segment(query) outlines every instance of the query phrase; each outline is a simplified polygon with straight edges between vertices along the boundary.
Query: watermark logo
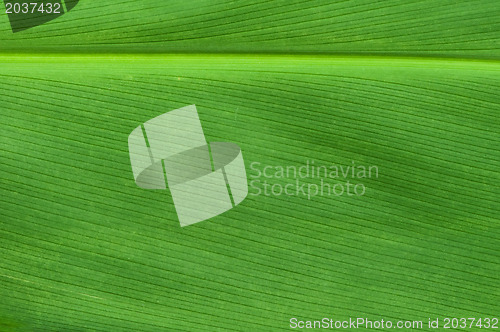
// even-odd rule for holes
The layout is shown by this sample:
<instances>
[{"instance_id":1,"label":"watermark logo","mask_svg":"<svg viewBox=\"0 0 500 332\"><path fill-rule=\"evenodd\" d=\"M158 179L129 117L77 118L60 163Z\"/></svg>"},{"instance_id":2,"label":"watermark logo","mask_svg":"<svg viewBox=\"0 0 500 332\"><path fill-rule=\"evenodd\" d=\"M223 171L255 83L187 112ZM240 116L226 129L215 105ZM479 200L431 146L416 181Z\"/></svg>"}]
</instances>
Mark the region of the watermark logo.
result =
<instances>
[{"instance_id":1,"label":"watermark logo","mask_svg":"<svg viewBox=\"0 0 500 332\"><path fill-rule=\"evenodd\" d=\"M242 202L248 194L248 186L244 162L240 148L235 143L221 142L215 142L207 143L195 105L191 105L161 115L150 120L134 129L128 138L128 143L132 170L136 184L143 189L170 189L181 227L193 224L221 214Z\"/></svg>"},{"instance_id":2,"label":"watermark logo","mask_svg":"<svg viewBox=\"0 0 500 332\"><path fill-rule=\"evenodd\" d=\"M28 0L4 0L5 7L5 11L8 16L12 30L15 33L40 25L55 19L63 15L71 10L78 4L79 0Z\"/></svg>"},{"instance_id":3,"label":"watermark logo","mask_svg":"<svg viewBox=\"0 0 500 332\"><path fill-rule=\"evenodd\" d=\"M364 196L367 190L365 180L378 178L379 174L379 168L375 165L364 165L351 161L350 165L326 164L319 164L313 160L306 160L304 164L300 165L266 165L255 161L250 164L250 196L257 196L261 195L268 196L282 196L280 195L305 197L309 200L316 196Z\"/></svg>"}]
</instances>

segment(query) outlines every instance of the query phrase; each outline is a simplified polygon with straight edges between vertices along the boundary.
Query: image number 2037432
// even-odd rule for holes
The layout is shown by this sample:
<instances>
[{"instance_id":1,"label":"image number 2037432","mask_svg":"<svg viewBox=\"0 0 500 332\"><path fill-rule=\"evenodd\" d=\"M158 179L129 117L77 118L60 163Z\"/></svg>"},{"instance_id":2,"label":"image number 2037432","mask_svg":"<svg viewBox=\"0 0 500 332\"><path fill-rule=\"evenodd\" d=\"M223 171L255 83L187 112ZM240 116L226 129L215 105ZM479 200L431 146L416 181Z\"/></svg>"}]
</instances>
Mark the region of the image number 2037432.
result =
<instances>
[{"instance_id":1,"label":"image number 2037432","mask_svg":"<svg viewBox=\"0 0 500 332\"><path fill-rule=\"evenodd\" d=\"M23 0L4 0L5 12L7 14L12 30L14 33L38 26L53 20L63 15L73 9L77 4L79 0L47 0L43 1Z\"/></svg>"}]
</instances>

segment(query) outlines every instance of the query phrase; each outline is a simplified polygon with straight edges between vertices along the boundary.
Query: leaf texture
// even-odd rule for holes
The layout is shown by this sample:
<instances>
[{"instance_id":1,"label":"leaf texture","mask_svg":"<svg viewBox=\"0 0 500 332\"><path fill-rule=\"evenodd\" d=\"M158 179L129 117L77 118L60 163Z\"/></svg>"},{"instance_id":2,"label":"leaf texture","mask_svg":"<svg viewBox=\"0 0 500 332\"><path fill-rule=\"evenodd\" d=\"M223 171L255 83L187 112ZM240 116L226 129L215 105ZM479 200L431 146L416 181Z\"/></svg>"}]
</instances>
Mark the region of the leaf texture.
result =
<instances>
[{"instance_id":1,"label":"leaf texture","mask_svg":"<svg viewBox=\"0 0 500 332\"><path fill-rule=\"evenodd\" d=\"M496 1L403 1L391 0L382 2L366 1L260 1L236 2L200 0L196 1L135 1L131 0L113 1L109 0L93 1L79 1L76 9L58 19L33 29L28 30L21 35L11 33L6 15L0 16L0 45L5 52L59 52L166 53L311 53L408 55L489 58L499 59L500 8Z\"/></svg>"},{"instance_id":2,"label":"leaf texture","mask_svg":"<svg viewBox=\"0 0 500 332\"><path fill-rule=\"evenodd\" d=\"M365 317L372 320L422 320L426 331L428 318L461 317L498 317L500 288L499 165L500 159L498 5L491 1L465 2L396 1L284 2L245 2L81 1L68 15L18 34L12 34L5 15L0 16L0 111L0 331L288 331L292 316L302 320ZM377 165L379 177L362 179L367 191L363 196L250 195L237 207L210 220L181 229L169 191L142 190L134 184L126 139L134 128L159 114L196 103L207 140L237 142L243 153L250 182L264 166L339 165ZM296 179L274 178L268 181L283 187ZM303 178L305 185L318 183L317 179Z\"/></svg>"}]
</instances>

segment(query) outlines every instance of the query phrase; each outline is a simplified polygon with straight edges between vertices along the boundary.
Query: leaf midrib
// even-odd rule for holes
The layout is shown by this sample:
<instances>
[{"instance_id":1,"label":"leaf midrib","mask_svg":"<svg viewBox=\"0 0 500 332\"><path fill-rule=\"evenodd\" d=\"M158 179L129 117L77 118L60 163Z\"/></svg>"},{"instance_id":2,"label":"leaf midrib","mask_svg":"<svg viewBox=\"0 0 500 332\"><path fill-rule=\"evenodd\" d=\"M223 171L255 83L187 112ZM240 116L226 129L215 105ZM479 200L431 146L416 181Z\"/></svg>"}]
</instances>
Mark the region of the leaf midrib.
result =
<instances>
[{"instance_id":1,"label":"leaf midrib","mask_svg":"<svg viewBox=\"0 0 500 332\"><path fill-rule=\"evenodd\" d=\"M464 69L491 69L495 70L500 68L500 59L463 58L439 57L389 56L357 55L350 56L330 54L313 55L295 54L270 54L248 53L243 54L235 53L222 54L218 53L163 53L159 54L143 53L28 53L0 53L0 63L10 62L29 63L55 63L61 61L69 63L96 63L113 61L114 62L145 62L149 63L175 61L218 63L222 64L226 61L233 64L239 61L248 62L247 65L257 65L264 60L269 64L291 64L299 62L315 62L319 65L326 63L349 64L357 65L364 64L373 66L375 65L395 67L405 67L409 65L421 67L434 67L448 69L460 67Z\"/></svg>"}]
</instances>

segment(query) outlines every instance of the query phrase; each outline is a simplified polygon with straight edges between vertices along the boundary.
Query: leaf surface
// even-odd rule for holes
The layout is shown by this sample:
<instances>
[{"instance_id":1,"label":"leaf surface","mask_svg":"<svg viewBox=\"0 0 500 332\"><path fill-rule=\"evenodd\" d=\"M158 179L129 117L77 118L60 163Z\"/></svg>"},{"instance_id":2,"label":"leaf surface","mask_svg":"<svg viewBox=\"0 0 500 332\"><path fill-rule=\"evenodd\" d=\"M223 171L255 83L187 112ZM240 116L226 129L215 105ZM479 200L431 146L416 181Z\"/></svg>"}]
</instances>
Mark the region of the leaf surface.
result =
<instances>
[{"instance_id":1,"label":"leaf surface","mask_svg":"<svg viewBox=\"0 0 500 332\"><path fill-rule=\"evenodd\" d=\"M426 331L428 318L493 317L499 313L499 163L500 159L498 5L492 1L464 2L399 1L283 2L230 3L163 1L82 1L70 12L46 24L13 35L5 15L0 15L0 174L0 331L276 331L289 329L292 316L300 320L367 318L373 320L421 320ZM157 115L196 103L207 141L231 141L242 147L251 193L240 205L210 220L181 229L169 191L143 190L134 184L126 139L134 128ZM366 187L364 195L303 195L296 185L296 179L305 187L344 183L346 179L276 177L277 166L294 168L314 166L377 166L377 177L352 179ZM281 188L289 185L294 195L255 194L264 181Z\"/></svg>"}]
</instances>

